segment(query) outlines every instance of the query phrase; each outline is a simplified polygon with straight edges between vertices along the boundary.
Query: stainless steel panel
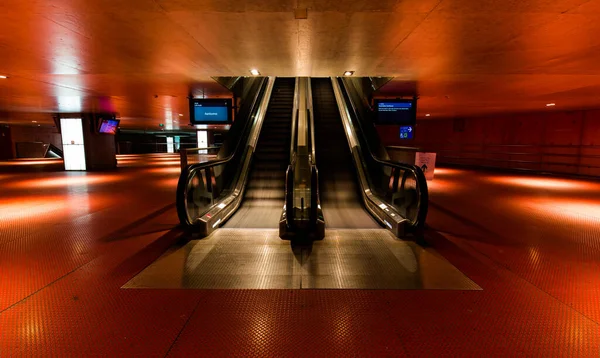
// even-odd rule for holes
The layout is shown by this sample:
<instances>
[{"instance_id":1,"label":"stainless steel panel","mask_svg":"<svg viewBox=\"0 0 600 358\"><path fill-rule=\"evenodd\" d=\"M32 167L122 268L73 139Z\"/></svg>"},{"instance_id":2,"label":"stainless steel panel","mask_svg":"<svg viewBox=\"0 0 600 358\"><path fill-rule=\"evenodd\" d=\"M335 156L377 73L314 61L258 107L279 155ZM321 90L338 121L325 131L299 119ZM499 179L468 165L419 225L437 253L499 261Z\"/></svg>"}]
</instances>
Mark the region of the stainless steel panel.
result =
<instances>
[{"instance_id":1,"label":"stainless steel panel","mask_svg":"<svg viewBox=\"0 0 600 358\"><path fill-rule=\"evenodd\" d=\"M276 229L220 229L202 240L193 240L182 246L173 247L126 284L122 288L184 288L207 289L435 289L462 290L480 290L481 288L458 270L434 250L423 248L414 243L400 240L384 229L336 230L327 230L325 240L301 245L280 240Z\"/></svg>"}]
</instances>

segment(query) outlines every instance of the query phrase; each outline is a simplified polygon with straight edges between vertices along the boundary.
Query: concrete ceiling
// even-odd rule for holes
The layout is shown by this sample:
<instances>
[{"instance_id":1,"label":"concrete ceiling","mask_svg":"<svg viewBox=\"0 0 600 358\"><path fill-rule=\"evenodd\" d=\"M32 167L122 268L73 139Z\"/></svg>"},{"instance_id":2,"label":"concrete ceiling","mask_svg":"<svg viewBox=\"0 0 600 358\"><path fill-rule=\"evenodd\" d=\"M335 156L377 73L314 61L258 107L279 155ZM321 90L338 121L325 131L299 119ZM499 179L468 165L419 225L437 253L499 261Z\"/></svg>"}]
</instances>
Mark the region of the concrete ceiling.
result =
<instances>
[{"instance_id":1,"label":"concrete ceiling","mask_svg":"<svg viewBox=\"0 0 600 358\"><path fill-rule=\"evenodd\" d=\"M212 80L211 76L247 75L250 68L258 68L263 75L292 76L334 76L353 69L356 76L395 76L394 80L382 89L382 95L394 96L413 83L420 95L419 117L466 116L518 111L574 109L600 107L600 0L335 0L209 0L1 0L0 5L0 75L8 75L10 79L0 80L0 122L14 123L51 122L48 112L60 112L112 110L119 113L124 127L153 129L168 121L187 123L187 95L227 96L226 91ZM308 19L296 20L293 14L296 8L308 8ZM544 105L551 102L557 105L549 109Z\"/></svg>"}]
</instances>

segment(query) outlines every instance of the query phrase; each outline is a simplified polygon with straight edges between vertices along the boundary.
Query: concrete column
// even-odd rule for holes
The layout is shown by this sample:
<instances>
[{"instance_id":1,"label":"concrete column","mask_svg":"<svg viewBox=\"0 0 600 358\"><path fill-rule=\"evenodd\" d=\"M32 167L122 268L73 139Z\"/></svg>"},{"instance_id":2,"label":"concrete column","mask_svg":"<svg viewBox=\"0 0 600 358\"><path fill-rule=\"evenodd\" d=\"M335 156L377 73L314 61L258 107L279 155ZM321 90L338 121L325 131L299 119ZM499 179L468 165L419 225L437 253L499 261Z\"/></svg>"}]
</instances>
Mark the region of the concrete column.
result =
<instances>
[{"instance_id":1,"label":"concrete column","mask_svg":"<svg viewBox=\"0 0 600 358\"><path fill-rule=\"evenodd\" d=\"M87 170L92 171L110 170L117 168L116 151L116 140L115 135L109 134L102 134L98 133L96 121L90 116L85 116L83 120L85 154L87 165Z\"/></svg>"},{"instance_id":2,"label":"concrete column","mask_svg":"<svg viewBox=\"0 0 600 358\"><path fill-rule=\"evenodd\" d=\"M117 165L116 156L116 142L115 135L98 133L97 122L92 115L83 114L80 116L74 116L60 119L61 133L63 141L63 148L66 170L102 171L115 169Z\"/></svg>"}]
</instances>

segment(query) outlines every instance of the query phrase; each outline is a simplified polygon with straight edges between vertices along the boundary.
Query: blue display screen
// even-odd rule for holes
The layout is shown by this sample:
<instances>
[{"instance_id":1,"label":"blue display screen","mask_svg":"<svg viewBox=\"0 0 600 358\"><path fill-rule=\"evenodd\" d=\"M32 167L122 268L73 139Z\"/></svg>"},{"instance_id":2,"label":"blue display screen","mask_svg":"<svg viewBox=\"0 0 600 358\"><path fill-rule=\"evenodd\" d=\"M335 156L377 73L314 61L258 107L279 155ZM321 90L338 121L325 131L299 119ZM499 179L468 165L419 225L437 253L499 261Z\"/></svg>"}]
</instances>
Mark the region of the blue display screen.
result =
<instances>
[{"instance_id":1,"label":"blue display screen","mask_svg":"<svg viewBox=\"0 0 600 358\"><path fill-rule=\"evenodd\" d=\"M414 127L412 126L400 126L400 139L413 139L414 135Z\"/></svg>"},{"instance_id":2,"label":"blue display screen","mask_svg":"<svg viewBox=\"0 0 600 358\"><path fill-rule=\"evenodd\" d=\"M190 118L192 124L226 124L231 123L231 99L194 99L191 104L191 114Z\"/></svg>"},{"instance_id":3,"label":"blue display screen","mask_svg":"<svg viewBox=\"0 0 600 358\"><path fill-rule=\"evenodd\" d=\"M202 104L196 104L194 107L196 121L224 122L228 122L228 115L227 111L228 111L227 107L220 107L206 106Z\"/></svg>"},{"instance_id":4,"label":"blue display screen","mask_svg":"<svg viewBox=\"0 0 600 358\"><path fill-rule=\"evenodd\" d=\"M377 113L376 122L378 124L403 125L414 125L416 122L416 102L413 100L378 100L376 103L376 109Z\"/></svg>"},{"instance_id":5,"label":"blue display screen","mask_svg":"<svg viewBox=\"0 0 600 358\"><path fill-rule=\"evenodd\" d=\"M412 103L410 102L380 102L378 105L379 111L397 112L398 111L410 110L412 107Z\"/></svg>"}]
</instances>

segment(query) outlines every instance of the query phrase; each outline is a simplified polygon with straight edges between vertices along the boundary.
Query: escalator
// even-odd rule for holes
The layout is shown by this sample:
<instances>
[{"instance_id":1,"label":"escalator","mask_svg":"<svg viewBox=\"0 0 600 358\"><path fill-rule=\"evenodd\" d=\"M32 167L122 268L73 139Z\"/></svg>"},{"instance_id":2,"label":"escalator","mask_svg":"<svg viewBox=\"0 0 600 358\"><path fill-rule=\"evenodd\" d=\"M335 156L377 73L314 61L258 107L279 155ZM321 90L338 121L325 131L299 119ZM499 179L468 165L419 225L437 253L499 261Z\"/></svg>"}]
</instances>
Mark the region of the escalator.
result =
<instances>
[{"instance_id":1,"label":"escalator","mask_svg":"<svg viewBox=\"0 0 600 358\"><path fill-rule=\"evenodd\" d=\"M251 170L245 192L244 198L240 207L234 215L227 221L223 227L230 228L274 228L278 227L284 201L285 191L285 177L286 169L290 162L289 152L294 100L295 78L276 78L265 119L260 132Z\"/></svg>"},{"instance_id":2,"label":"escalator","mask_svg":"<svg viewBox=\"0 0 600 358\"><path fill-rule=\"evenodd\" d=\"M327 228L381 228L380 224L364 209L356 176L356 171L349 148L347 139L334 94L330 78L312 78L311 83L312 88L316 149L318 154L317 163L319 170L319 189L322 209Z\"/></svg>"},{"instance_id":3,"label":"escalator","mask_svg":"<svg viewBox=\"0 0 600 358\"><path fill-rule=\"evenodd\" d=\"M386 227L398 236L422 231L427 213L428 191L423 172L416 166L390 161L378 138L368 106L364 104L365 93L360 84L338 79L302 79L269 77L243 80L244 90L241 105L226 141L215 160L190 165L182 169L177 189L177 211L182 226L207 236L218 227L237 228L280 228L280 238L292 238L296 233L317 239L324 237L324 222L331 228L375 228Z\"/></svg>"}]
</instances>

